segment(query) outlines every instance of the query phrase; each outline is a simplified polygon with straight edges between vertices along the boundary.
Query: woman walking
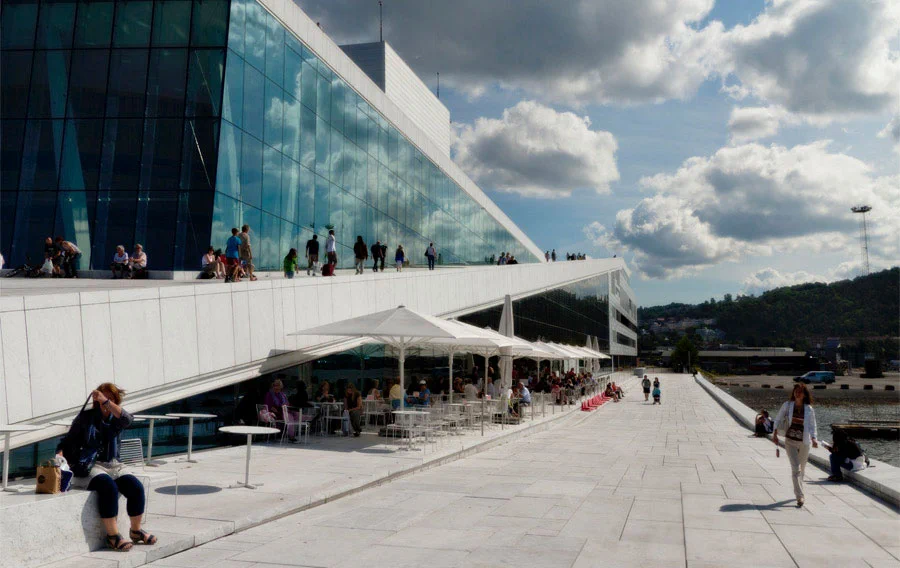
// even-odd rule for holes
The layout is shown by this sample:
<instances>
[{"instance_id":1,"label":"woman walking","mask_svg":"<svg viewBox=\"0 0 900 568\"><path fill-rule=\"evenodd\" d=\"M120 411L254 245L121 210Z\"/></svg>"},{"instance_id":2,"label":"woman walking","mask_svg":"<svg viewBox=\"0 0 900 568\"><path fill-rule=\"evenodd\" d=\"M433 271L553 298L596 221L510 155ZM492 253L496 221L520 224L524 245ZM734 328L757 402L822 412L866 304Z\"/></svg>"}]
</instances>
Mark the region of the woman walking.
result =
<instances>
[{"instance_id":1,"label":"woman walking","mask_svg":"<svg viewBox=\"0 0 900 568\"><path fill-rule=\"evenodd\" d=\"M774 421L773 441L778 446L778 433L780 429L785 430L784 446L791 465L793 486L798 508L804 506L803 478L810 447L818 447L816 418L812 403L812 398L808 389L805 384L798 384L793 387L790 399L782 405Z\"/></svg>"},{"instance_id":2,"label":"woman walking","mask_svg":"<svg viewBox=\"0 0 900 568\"><path fill-rule=\"evenodd\" d=\"M395 253L395 257L396 271L399 272L401 271L405 260L405 254L402 245L398 245Z\"/></svg>"}]
</instances>

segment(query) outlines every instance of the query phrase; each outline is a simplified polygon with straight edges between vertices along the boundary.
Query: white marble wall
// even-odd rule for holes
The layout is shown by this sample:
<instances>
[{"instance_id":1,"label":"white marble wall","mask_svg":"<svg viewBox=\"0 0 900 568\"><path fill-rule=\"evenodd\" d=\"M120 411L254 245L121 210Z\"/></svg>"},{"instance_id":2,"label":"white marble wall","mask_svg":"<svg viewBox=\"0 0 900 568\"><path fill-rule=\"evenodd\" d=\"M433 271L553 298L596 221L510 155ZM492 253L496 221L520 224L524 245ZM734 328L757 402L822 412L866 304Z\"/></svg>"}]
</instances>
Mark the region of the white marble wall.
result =
<instances>
[{"instance_id":1,"label":"white marble wall","mask_svg":"<svg viewBox=\"0 0 900 568\"><path fill-rule=\"evenodd\" d=\"M43 422L73 415L93 387L104 381L113 381L129 391L129 408L135 411L246 379L275 368L281 368L347 348L334 337L288 336L294 331L403 305L424 313L450 317L500 303L506 293L520 298L622 266L621 258L592 261L455 268L320 278L277 279L228 285L209 282L171 286L75 293L0 297L0 423ZM15 438L17 446L52 434L48 432Z\"/></svg>"}]
</instances>

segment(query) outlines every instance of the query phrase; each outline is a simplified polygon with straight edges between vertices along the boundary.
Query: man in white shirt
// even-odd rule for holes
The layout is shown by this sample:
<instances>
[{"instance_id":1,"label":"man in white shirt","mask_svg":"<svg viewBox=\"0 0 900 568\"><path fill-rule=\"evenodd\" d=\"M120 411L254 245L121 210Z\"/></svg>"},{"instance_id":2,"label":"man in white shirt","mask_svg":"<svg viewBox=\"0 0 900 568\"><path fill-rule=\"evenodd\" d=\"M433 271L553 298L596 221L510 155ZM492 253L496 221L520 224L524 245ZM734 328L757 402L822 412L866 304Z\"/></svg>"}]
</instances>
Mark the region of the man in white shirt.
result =
<instances>
[{"instance_id":1,"label":"man in white shirt","mask_svg":"<svg viewBox=\"0 0 900 568\"><path fill-rule=\"evenodd\" d=\"M111 268L113 279L117 279L117 272L119 278L125 278L131 275L131 268L129 262L129 257L122 245L117 245L111 266Z\"/></svg>"},{"instance_id":2,"label":"man in white shirt","mask_svg":"<svg viewBox=\"0 0 900 568\"><path fill-rule=\"evenodd\" d=\"M467 401L472 401L477 400L478 396L478 390L476 386L471 382L467 382L464 388L464 396Z\"/></svg>"},{"instance_id":3,"label":"man in white shirt","mask_svg":"<svg viewBox=\"0 0 900 568\"><path fill-rule=\"evenodd\" d=\"M146 253L144 252L141 244L136 244L134 252L131 257L130 264L132 279L136 276L141 277L146 277L148 260Z\"/></svg>"},{"instance_id":4,"label":"man in white shirt","mask_svg":"<svg viewBox=\"0 0 900 568\"><path fill-rule=\"evenodd\" d=\"M330 229L326 239L325 248L327 258L329 263L336 265L337 261L336 248L336 241L333 228L331 231Z\"/></svg>"}]
</instances>

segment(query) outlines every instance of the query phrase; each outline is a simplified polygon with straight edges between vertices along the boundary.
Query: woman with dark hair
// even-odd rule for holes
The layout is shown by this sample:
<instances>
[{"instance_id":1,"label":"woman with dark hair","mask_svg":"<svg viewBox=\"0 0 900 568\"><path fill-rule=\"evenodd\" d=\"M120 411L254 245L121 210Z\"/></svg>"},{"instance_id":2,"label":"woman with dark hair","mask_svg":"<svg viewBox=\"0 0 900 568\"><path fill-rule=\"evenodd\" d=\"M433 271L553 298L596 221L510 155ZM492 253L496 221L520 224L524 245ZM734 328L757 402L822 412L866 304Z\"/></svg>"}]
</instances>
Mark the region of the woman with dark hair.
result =
<instances>
[{"instance_id":1,"label":"woman with dark hair","mask_svg":"<svg viewBox=\"0 0 900 568\"><path fill-rule=\"evenodd\" d=\"M816 418L812 403L812 397L806 385L797 383L792 390L790 399L782 405L774 421L773 438L774 443L778 446L778 433L779 429L785 430L784 446L791 465L793 486L798 508L804 505L803 478L810 447L818 447Z\"/></svg>"},{"instance_id":2,"label":"woman with dark hair","mask_svg":"<svg viewBox=\"0 0 900 568\"><path fill-rule=\"evenodd\" d=\"M145 502L144 487L135 476L128 473L119 459L119 436L133 421L133 416L120 406L125 392L113 383L102 383L91 394L92 408L80 412L75 418L68 432L57 447L57 455L63 455L70 465L77 485L97 493L100 516L107 534L106 542L109 548L122 552L130 550L135 543L152 545L157 543L157 538L141 528ZM119 494L126 497L128 515L131 521L130 540L126 540L119 534L117 525Z\"/></svg>"}]
</instances>

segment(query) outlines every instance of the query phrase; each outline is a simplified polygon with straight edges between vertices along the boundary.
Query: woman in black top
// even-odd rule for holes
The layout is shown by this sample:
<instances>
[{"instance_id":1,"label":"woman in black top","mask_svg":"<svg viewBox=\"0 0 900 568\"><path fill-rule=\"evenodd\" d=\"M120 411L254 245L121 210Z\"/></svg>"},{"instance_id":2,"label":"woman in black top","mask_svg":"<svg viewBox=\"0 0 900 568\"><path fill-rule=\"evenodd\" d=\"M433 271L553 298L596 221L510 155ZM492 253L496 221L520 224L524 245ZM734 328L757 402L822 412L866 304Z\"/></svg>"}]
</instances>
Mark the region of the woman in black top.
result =
<instances>
[{"instance_id":1,"label":"woman in black top","mask_svg":"<svg viewBox=\"0 0 900 568\"><path fill-rule=\"evenodd\" d=\"M112 383L104 383L91 393L92 409L81 411L73 421L69 431L57 447L57 454L66 458L78 483L97 493L100 516L107 533L107 545L112 549L123 552L132 549L133 543L154 545L158 539L141 528L145 499L144 489L140 481L133 475L124 473L122 465L119 461L119 439L121 432L132 423L133 417L119 405L125 392ZM119 493L126 497L128 515L131 521L130 541L125 540L118 532L117 522Z\"/></svg>"}]
</instances>

